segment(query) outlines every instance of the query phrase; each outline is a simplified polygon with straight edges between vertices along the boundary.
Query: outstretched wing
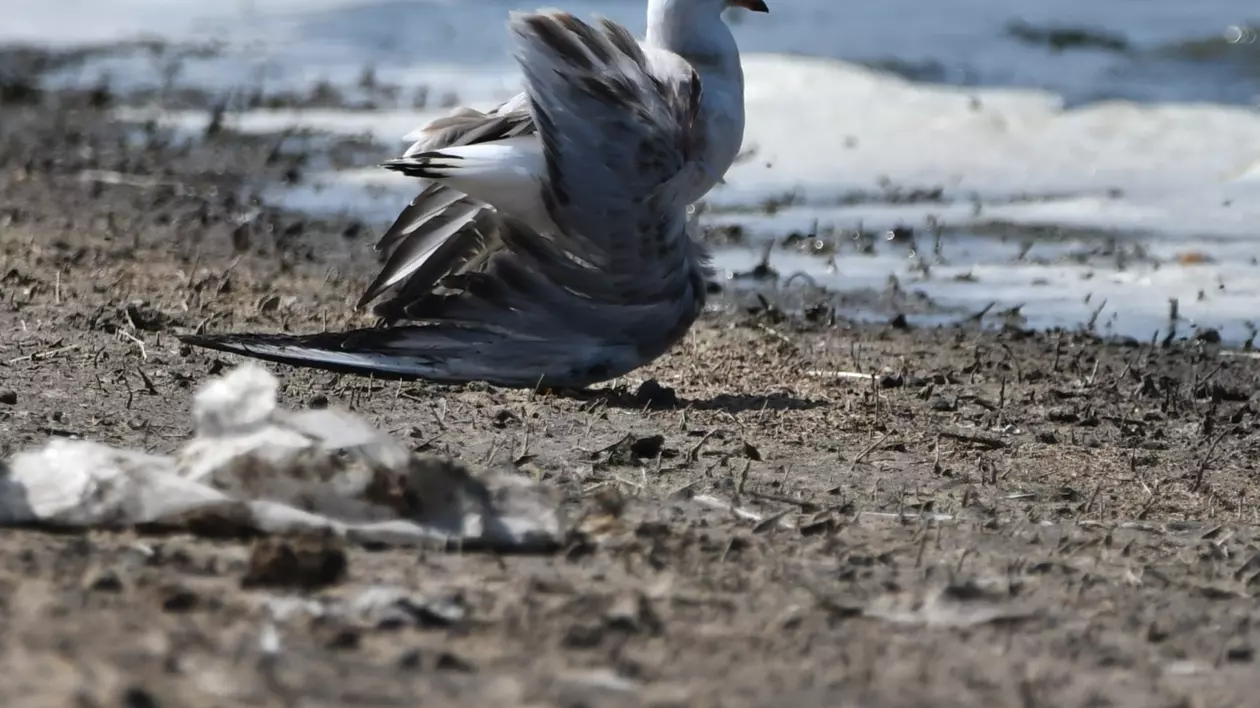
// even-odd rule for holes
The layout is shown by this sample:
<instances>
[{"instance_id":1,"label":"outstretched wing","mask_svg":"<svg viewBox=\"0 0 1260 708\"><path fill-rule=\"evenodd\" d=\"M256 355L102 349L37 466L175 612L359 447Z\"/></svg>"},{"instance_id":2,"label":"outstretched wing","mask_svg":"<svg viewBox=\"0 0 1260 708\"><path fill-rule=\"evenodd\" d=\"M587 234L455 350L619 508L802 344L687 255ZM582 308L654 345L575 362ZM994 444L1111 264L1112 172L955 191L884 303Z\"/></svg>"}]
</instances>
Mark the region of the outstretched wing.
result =
<instances>
[{"instance_id":1,"label":"outstretched wing","mask_svg":"<svg viewBox=\"0 0 1260 708\"><path fill-rule=\"evenodd\" d=\"M707 268L704 250L686 232L686 191L696 177L699 133L695 126L701 91L697 75L678 57L643 49L627 31L605 20L592 27L564 12L513 14L509 24L517 43L517 58L525 72L529 110L545 150L548 178L543 186L543 199L558 231L542 234L509 217L495 217L495 237L502 245L480 267L440 278L434 288L405 303L401 312L413 325L304 336L272 335L207 335L181 338L190 343L275 361L346 371L448 382L479 380L510 387L555 386L580 387L622 375L659 357L685 333L703 308Z\"/></svg>"},{"instance_id":2,"label":"outstretched wing","mask_svg":"<svg viewBox=\"0 0 1260 708\"><path fill-rule=\"evenodd\" d=\"M513 13L508 25L516 39L515 55L526 77L526 93L549 169L542 195L567 252L603 271L606 287L592 298L642 300L654 291L665 296L690 261L694 246L685 231L685 191L677 187L696 180L704 133L697 124L702 89L699 76L687 62L673 53L640 45L626 29L602 17L594 27L565 12Z\"/></svg>"},{"instance_id":3,"label":"outstretched wing","mask_svg":"<svg viewBox=\"0 0 1260 708\"><path fill-rule=\"evenodd\" d=\"M433 287L440 278L464 267L496 244L487 235L493 232L493 211L488 206L438 182L432 182L400 214L375 245L377 252L389 252L385 264L359 300L357 307L363 307L392 289L393 296L376 307L377 315L396 320L401 305ZM491 142L534 134L535 126L523 93L485 113L464 107L421 128L419 138L404 152L404 157L445 148Z\"/></svg>"}]
</instances>

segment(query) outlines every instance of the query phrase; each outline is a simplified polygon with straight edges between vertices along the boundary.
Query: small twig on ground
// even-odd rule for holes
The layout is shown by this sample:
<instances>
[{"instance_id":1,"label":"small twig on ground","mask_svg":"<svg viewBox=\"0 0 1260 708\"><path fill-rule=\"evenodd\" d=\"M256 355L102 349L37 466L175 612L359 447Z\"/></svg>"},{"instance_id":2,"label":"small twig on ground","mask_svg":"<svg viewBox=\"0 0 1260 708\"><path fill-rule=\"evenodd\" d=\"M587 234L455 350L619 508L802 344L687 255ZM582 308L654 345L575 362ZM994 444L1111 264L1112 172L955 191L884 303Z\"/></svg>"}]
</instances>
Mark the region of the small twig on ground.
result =
<instances>
[{"instance_id":1,"label":"small twig on ground","mask_svg":"<svg viewBox=\"0 0 1260 708\"><path fill-rule=\"evenodd\" d=\"M80 344L72 344L62 347L36 352L8 360L10 365L27 361L40 361L51 357L57 355L71 351L78 348Z\"/></svg>"},{"instance_id":2,"label":"small twig on ground","mask_svg":"<svg viewBox=\"0 0 1260 708\"><path fill-rule=\"evenodd\" d=\"M687 460L694 462L698 460L700 451L702 447L717 431L716 428L707 432L700 441L695 444L688 453Z\"/></svg>"},{"instance_id":3,"label":"small twig on ground","mask_svg":"<svg viewBox=\"0 0 1260 708\"><path fill-rule=\"evenodd\" d=\"M850 379L873 380L876 374L845 371L817 370L808 370L804 372L806 376L816 378L845 378Z\"/></svg>"},{"instance_id":4,"label":"small twig on ground","mask_svg":"<svg viewBox=\"0 0 1260 708\"><path fill-rule=\"evenodd\" d=\"M523 439L521 443L520 451L515 459L519 465L520 461L527 460L531 458L528 452L530 441L530 427L527 418L522 415L522 425L524 429Z\"/></svg>"},{"instance_id":5,"label":"small twig on ground","mask_svg":"<svg viewBox=\"0 0 1260 708\"><path fill-rule=\"evenodd\" d=\"M736 506L730 503L711 495L696 495L692 497L692 501L708 507L726 511L741 519L757 522L761 522L763 519L762 515ZM786 524L790 526L790 522L782 522Z\"/></svg>"},{"instance_id":6,"label":"small twig on ground","mask_svg":"<svg viewBox=\"0 0 1260 708\"><path fill-rule=\"evenodd\" d=\"M621 445L633 441L634 437L633 433L625 433L615 441L601 448L594 450L588 450L581 447L576 448L581 452L588 455L593 458L597 456L611 451Z\"/></svg>"},{"instance_id":7,"label":"small twig on ground","mask_svg":"<svg viewBox=\"0 0 1260 708\"><path fill-rule=\"evenodd\" d=\"M1086 378L1083 384L1087 387L1093 386L1096 380L1101 359L1095 359L1091 372Z\"/></svg>"},{"instance_id":8,"label":"small twig on ground","mask_svg":"<svg viewBox=\"0 0 1260 708\"><path fill-rule=\"evenodd\" d=\"M767 325L762 324L758 324L757 327L764 332L777 339L782 343L787 345L790 347L795 347L791 339L776 329Z\"/></svg>"},{"instance_id":9,"label":"small twig on ground","mask_svg":"<svg viewBox=\"0 0 1260 708\"><path fill-rule=\"evenodd\" d=\"M973 431L964 429L946 429L939 432L939 436L965 442L972 443L991 450L1008 448L1008 443L995 437L983 434L977 431Z\"/></svg>"},{"instance_id":10,"label":"small twig on ground","mask_svg":"<svg viewBox=\"0 0 1260 708\"><path fill-rule=\"evenodd\" d=\"M856 467L863 459L874 451L887 440L891 433L885 433L873 443L865 448L855 457L850 466L849 472L852 473L855 471Z\"/></svg>"},{"instance_id":11,"label":"small twig on ground","mask_svg":"<svg viewBox=\"0 0 1260 708\"><path fill-rule=\"evenodd\" d=\"M623 484L634 489L641 494L646 487L644 484L627 479L619 475L614 475L613 478L616 482Z\"/></svg>"},{"instance_id":12,"label":"small twig on ground","mask_svg":"<svg viewBox=\"0 0 1260 708\"><path fill-rule=\"evenodd\" d=\"M165 186L173 187L177 194L190 194L194 191L185 184L179 181L158 179L145 175L137 175L124 173L112 170L104 170L91 169L80 171L79 180L85 182L96 182L113 185L119 185L150 189Z\"/></svg>"},{"instance_id":13,"label":"small twig on ground","mask_svg":"<svg viewBox=\"0 0 1260 708\"><path fill-rule=\"evenodd\" d=\"M762 533L771 528L784 522L788 514L793 513L793 509L786 509L771 515L754 525L752 533L757 534ZM795 528L795 524L784 523L784 525L790 528Z\"/></svg>"},{"instance_id":14,"label":"small twig on ground","mask_svg":"<svg viewBox=\"0 0 1260 708\"><path fill-rule=\"evenodd\" d=\"M159 392L147 374L141 368L137 367L137 370L142 380L146 387L146 390L152 395L159 396Z\"/></svg>"},{"instance_id":15,"label":"small twig on ground","mask_svg":"<svg viewBox=\"0 0 1260 708\"><path fill-rule=\"evenodd\" d=\"M1214 438L1200 462L1196 471L1194 482L1191 489L1196 492L1201 489L1206 473L1209 464L1217 446L1225 436L1233 432L1232 429L1220 433Z\"/></svg>"},{"instance_id":16,"label":"small twig on ground","mask_svg":"<svg viewBox=\"0 0 1260 708\"><path fill-rule=\"evenodd\" d=\"M1090 497L1082 507L1081 507L1076 516L1075 520L1078 524L1087 512L1088 513L1092 509L1100 494L1103 482L1100 480L1096 486Z\"/></svg>"},{"instance_id":17,"label":"small twig on ground","mask_svg":"<svg viewBox=\"0 0 1260 708\"><path fill-rule=\"evenodd\" d=\"M142 360L147 360L147 350L143 341L132 335L122 329L118 329L117 333L130 340L138 346L141 354Z\"/></svg>"},{"instance_id":18,"label":"small twig on ground","mask_svg":"<svg viewBox=\"0 0 1260 708\"><path fill-rule=\"evenodd\" d=\"M811 513L818 511L822 508L819 504L811 501L791 498L785 495L773 494L756 491L746 492L750 497L761 500L775 502L792 505L798 507L802 512Z\"/></svg>"},{"instance_id":19,"label":"small twig on ground","mask_svg":"<svg viewBox=\"0 0 1260 708\"><path fill-rule=\"evenodd\" d=\"M1195 391L1200 385L1203 385L1210 381L1224 366L1224 362L1218 362L1216 366L1212 370L1202 377L1196 375L1192 377L1191 392Z\"/></svg>"}]
</instances>

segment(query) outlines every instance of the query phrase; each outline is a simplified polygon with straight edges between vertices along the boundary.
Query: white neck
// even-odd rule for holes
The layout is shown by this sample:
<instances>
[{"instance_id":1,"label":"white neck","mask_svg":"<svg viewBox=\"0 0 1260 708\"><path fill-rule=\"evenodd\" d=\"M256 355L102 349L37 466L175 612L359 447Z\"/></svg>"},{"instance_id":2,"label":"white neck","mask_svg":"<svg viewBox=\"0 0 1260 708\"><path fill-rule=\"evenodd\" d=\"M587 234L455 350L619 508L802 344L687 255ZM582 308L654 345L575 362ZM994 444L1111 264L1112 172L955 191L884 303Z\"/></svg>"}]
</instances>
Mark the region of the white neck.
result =
<instances>
[{"instance_id":1,"label":"white neck","mask_svg":"<svg viewBox=\"0 0 1260 708\"><path fill-rule=\"evenodd\" d=\"M710 190L731 165L742 144L745 121L744 98L744 78L737 45L733 35L714 5L694 0L648 0L646 44L679 55L691 65L699 75L703 89L701 101L701 119L706 126L707 138L701 158L707 170L704 177L694 184L686 196L687 203L696 201Z\"/></svg>"},{"instance_id":2,"label":"white neck","mask_svg":"<svg viewBox=\"0 0 1260 708\"><path fill-rule=\"evenodd\" d=\"M647 10L647 26L646 43L670 51L683 57L702 74L717 74L738 79L742 85L742 70L737 44L729 28L713 7L690 0L649 0Z\"/></svg>"}]
</instances>

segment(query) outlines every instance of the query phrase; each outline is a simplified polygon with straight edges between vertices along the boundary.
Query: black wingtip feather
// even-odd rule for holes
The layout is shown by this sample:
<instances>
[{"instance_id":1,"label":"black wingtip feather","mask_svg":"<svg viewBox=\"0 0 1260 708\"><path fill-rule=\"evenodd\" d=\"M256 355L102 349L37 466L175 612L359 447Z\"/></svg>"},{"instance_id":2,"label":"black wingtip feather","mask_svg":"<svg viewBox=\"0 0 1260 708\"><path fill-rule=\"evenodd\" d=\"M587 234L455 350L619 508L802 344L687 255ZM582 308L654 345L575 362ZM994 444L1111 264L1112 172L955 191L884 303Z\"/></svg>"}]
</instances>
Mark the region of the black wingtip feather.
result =
<instances>
[{"instance_id":1,"label":"black wingtip feather","mask_svg":"<svg viewBox=\"0 0 1260 708\"><path fill-rule=\"evenodd\" d=\"M427 160L423 155L415 158L392 160L381 163L380 167L403 174L408 177L428 179L436 179L445 177L451 168L449 164L436 164ZM446 161L453 161L465 159L457 155L438 154L432 157Z\"/></svg>"},{"instance_id":2,"label":"black wingtip feather","mask_svg":"<svg viewBox=\"0 0 1260 708\"><path fill-rule=\"evenodd\" d=\"M355 348L351 339L384 330L365 329L339 333L326 333L307 335L239 334L215 335L179 335L179 340L183 343L203 348L301 368L316 369L337 373L370 376L378 380L407 381L424 380L435 381L432 377L378 369L372 366L320 360L257 349L261 345L280 345L299 346L306 349L334 351L345 348Z\"/></svg>"}]
</instances>

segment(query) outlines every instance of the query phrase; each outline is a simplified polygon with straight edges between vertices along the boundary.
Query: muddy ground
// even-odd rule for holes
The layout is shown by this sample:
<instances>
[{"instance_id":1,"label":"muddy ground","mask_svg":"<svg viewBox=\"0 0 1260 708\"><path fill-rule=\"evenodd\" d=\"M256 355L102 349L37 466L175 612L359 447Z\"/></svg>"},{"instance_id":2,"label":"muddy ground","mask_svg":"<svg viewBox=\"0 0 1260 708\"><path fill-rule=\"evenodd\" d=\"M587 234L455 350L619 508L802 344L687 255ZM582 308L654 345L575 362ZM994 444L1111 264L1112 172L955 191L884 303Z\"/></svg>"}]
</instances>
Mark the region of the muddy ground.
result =
<instances>
[{"instance_id":1,"label":"muddy ground","mask_svg":"<svg viewBox=\"0 0 1260 708\"><path fill-rule=\"evenodd\" d=\"M1236 706L1254 703L1260 559L1256 514L1260 359L1223 352L1211 338L1157 343L1101 341L1090 334L958 326L926 329L835 321L824 306L800 311L747 297L721 300L678 349L649 368L586 397L392 383L277 366L287 406L339 404L361 411L423 452L454 456L475 469L502 462L557 484L578 527L556 555L500 557L431 551L294 546L319 572L281 574L281 587L258 587L258 559L277 550L256 540L10 530L0 533L0 702L9 706L411 705L546 706ZM367 322L350 308L375 268L372 225L281 212L249 196L273 180L300 179L311 159L293 140L217 133L190 141L111 121L100 94L25 92L8 88L0 122L0 456L64 434L168 452L189 434L189 398L197 385L233 362L233 358L180 346L174 335L199 329L314 331ZM274 597L347 598L375 584L420 589L446 607L380 623L299 613L272 620L262 602ZM644 397L638 386L650 378L673 392ZM375 163L384 155L355 149L340 158Z\"/></svg>"}]
</instances>

